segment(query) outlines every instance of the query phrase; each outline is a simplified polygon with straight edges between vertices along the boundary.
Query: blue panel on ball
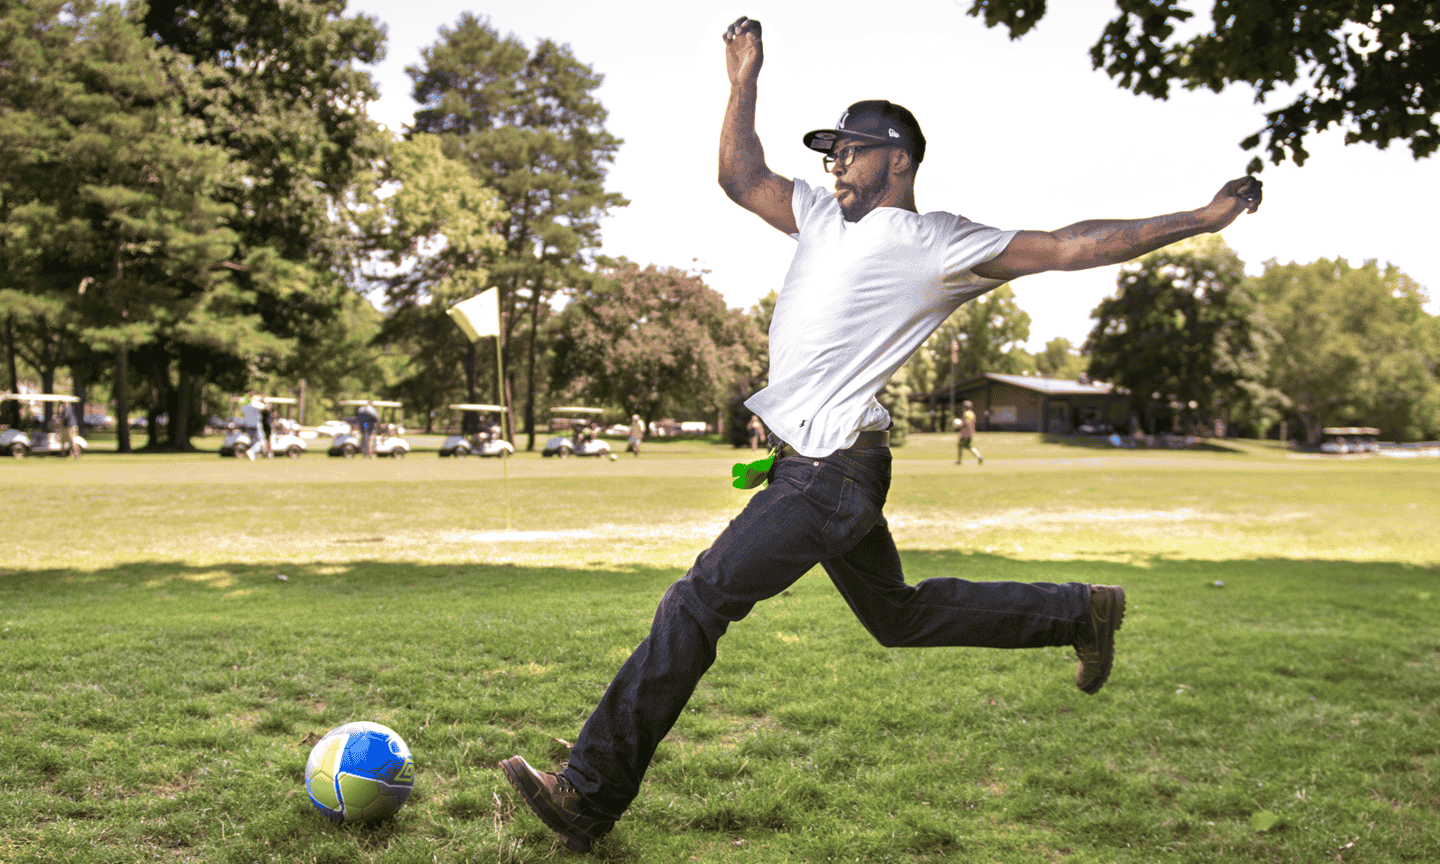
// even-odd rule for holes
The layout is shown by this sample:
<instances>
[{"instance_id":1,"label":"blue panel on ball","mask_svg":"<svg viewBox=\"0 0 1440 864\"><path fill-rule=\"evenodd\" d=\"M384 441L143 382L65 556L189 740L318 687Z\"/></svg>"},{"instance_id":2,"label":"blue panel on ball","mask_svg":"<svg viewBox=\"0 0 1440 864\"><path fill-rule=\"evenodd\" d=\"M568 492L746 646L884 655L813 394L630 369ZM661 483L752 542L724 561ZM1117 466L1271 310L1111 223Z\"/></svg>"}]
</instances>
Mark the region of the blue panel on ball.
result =
<instances>
[{"instance_id":1,"label":"blue panel on ball","mask_svg":"<svg viewBox=\"0 0 1440 864\"><path fill-rule=\"evenodd\" d=\"M367 730L364 734L353 737L345 749L341 760L340 771L387 780L398 774L406 762L391 749L392 738L380 732Z\"/></svg>"}]
</instances>

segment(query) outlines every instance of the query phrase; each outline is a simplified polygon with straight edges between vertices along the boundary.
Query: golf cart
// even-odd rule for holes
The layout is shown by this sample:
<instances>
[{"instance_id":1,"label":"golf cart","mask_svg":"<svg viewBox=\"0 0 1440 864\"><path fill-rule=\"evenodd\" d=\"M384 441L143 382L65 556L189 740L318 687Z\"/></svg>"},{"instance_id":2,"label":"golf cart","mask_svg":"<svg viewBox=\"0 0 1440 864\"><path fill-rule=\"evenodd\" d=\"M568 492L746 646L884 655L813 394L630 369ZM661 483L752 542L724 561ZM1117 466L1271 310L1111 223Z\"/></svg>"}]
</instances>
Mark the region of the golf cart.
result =
<instances>
[{"instance_id":1,"label":"golf cart","mask_svg":"<svg viewBox=\"0 0 1440 864\"><path fill-rule=\"evenodd\" d=\"M1377 439L1380 429L1372 427L1324 427L1322 431L1319 447L1320 452L1334 454L1358 454L1378 451Z\"/></svg>"},{"instance_id":2,"label":"golf cart","mask_svg":"<svg viewBox=\"0 0 1440 864\"><path fill-rule=\"evenodd\" d=\"M279 415L283 407L283 416L272 417L270 441L272 455L284 455L292 459L301 457L309 449L306 441L301 437L299 422L291 417L298 400L291 397L275 397L261 396L261 400L271 407L273 414ZM244 427L231 429L218 450L221 457L240 457L254 444L248 431Z\"/></svg>"},{"instance_id":3,"label":"golf cart","mask_svg":"<svg viewBox=\"0 0 1440 864\"><path fill-rule=\"evenodd\" d=\"M583 457L614 458L609 443L598 438L600 416L604 413L602 409L569 406L552 408L551 429L569 429L572 434L552 436L548 439L541 456L567 458L573 455Z\"/></svg>"},{"instance_id":4,"label":"golf cart","mask_svg":"<svg viewBox=\"0 0 1440 864\"><path fill-rule=\"evenodd\" d=\"M62 441L62 436L59 432L49 431L43 428L43 422L35 422L32 430L18 429L7 429L0 432L0 453L6 453L15 458L23 458L31 454L45 454L70 455L70 446ZM79 399L73 396L52 394L20 394L3 396L0 401L9 400L42 404L47 403L78 403ZM88 442L77 433L76 441L82 452L88 450Z\"/></svg>"},{"instance_id":5,"label":"golf cart","mask_svg":"<svg viewBox=\"0 0 1440 864\"><path fill-rule=\"evenodd\" d=\"M448 435L439 452L440 457L464 458L471 456L508 458L515 452L512 444L502 438L499 423L482 418L480 431L470 436L460 435ZM455 410L480 413L503 412L503 408L497 405L479 404L450 404L448 408Z\"/></svg>"},{"instance_id":6,"label":"golf cart","mask_svg":"<svg viewBox=\"0 0 1440 864\"><path fill-rule=\"evenodd\" d=\"M403 458L410 450L410 445L400 435L404 434L404 427L395 422L396 412L401 406L401 402L376 400L342 400L339 404L353 407L358 410L355 416L346 418L348 430L335 435L328 450L328 456L350 458L362 454L363 444L358 408L367 404L377 409L379 416L375 424L373 455L386 456L397 459Z\"/></svg>"}]
</instances>

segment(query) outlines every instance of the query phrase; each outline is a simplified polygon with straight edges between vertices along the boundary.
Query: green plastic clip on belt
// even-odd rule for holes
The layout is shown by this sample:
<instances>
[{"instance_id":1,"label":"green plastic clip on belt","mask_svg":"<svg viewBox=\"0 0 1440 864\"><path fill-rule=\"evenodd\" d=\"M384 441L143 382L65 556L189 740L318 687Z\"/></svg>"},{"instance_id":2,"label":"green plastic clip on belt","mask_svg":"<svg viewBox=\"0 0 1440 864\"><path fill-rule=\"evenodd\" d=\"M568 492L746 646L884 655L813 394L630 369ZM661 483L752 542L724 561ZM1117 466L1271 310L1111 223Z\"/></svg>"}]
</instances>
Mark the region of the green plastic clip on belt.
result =
<instances>
[{"instance_id":1,"label":"green plastic clip on belt","mask_svg":"<svg viewBox=\"0 0 1440 864\"><path fill-rule=\"evenodd\" d=\"M772 449L765 458L747 463L737 463L732 466L732 486L738 489L750 489L768 486L768 476L773 467L777 453L776 449Z\"/></svg>"}]
</instances>

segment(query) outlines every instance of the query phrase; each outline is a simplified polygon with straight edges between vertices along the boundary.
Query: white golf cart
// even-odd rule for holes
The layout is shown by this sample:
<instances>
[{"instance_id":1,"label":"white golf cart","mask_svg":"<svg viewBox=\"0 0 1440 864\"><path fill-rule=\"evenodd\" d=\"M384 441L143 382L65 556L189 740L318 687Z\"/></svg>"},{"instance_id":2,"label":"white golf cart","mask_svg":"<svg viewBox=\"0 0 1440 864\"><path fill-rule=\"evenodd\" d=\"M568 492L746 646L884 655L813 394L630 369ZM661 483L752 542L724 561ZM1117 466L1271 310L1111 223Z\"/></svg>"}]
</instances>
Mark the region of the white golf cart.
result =
<instances>
[{"instance_id":1,"label":"white golf cart","mask_svg":"<svg viewBox=\"0 0 1440 864\"><path fill-rule=\"evenodd\" d=\"M615 458L609 443L598 437L598 423L603 413L603 409L571 406L551 408L551 423L552 431L558 427L569 430L571 434L553 436L548 439L541 456L567 458L573 455L582 457Z\"/></svg>"},{"instance_id":2,"label":"white golf cart","mask_svg":"<svg viewBox=\"0 0 1440 864\"><path fill-rule=\"evenodd\" d=\"M262 400L272 408L272 413L284 415L272 417L270 441L272 455L283 455L289 458L298 458L308 451L308 445L300 433L300 425L292 416L298 400L291 397L277 397L261 396ZM248 431L243 427L233 429L228 433L219 450L220 457L240 457L248 451L253 442Z\"/></svg>"},{"instance_id":3,"label":"white golf cart","mask_svg":"<svg viewBox=\"0 0 1440 864\"><path fill-rule=\"evenodd\" d=\"M471 456L507 458L514 453L513 445L501 437L499 423L494 421L486 422L482 420L481 431L469 436L461 435L451 435L446 438L439 452L440 457L464 458ZM466 412L485 413L503 413L503 408L497 405L464 403L448 405L450 409Z\"/></svg>"},{"instance_id":4,"label":"white golf cart","mask_svg":"<svg viewBox=\"0 0 1440 864\"><path fill-rule=\"evenodd\" d=\"M1319 447L1320 452L1331 454L1358 454L1378 452L1379 448L1377 442L1380 430L1373 427L1324 427L1322 431Z\"/></svg>"},{"instance_id":5,"label":"white golf cart","mask_svg":"<svg viewBox=\"0 0 1440 864\"><path fill-rule=\"evenodd\" d=\"M32 421L34 429L7 429L0 432L0 453L7 453L14 458L23 458L31 454L41 454L70 455L70 447L63 443L61 433L43 429L43 421ZM0 401L11 401L33 403L35 407L48 403L78 403L79 399L74 396L51 394L26 394L10 395L6 394ZM88 442L77 433L76 441L82 452L88 450ZM27 418L22 418L23 425Z\"/></svg>"},{"instance_id":6,"label":"white golf cart","mask_svg":"<svg viewBox=\"0 0 1440 864\"><path fill-rule=\"evenodd\" d=\"M334 435L327 454L333 457L352 458L363 453L363 442L358 412L359 406L370 405L376 409L379 416L375 424L373 448L374 455L401 459L410 451L410 445L401 436L406 430L395 421L397 409L402 408L399 401L355 400L341 400L340 405L355 407L357 415L346 419L348 430Z\"/></svg>"}]
</instances>

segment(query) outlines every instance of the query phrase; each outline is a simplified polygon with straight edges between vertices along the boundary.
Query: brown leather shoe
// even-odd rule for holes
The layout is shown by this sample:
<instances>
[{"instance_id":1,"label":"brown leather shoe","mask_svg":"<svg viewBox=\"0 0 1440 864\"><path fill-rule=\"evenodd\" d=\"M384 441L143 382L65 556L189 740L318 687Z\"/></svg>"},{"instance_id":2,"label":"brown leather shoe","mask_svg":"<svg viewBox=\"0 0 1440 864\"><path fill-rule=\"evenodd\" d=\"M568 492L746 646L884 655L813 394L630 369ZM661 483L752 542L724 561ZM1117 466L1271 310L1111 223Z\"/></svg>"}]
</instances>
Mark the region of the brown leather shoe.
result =
<instances>
[{"instance_id":1,"label":"brown leather shoe","mask_svg":"<svg viewBox=\"0 0 1440 864\"><path fill-rule=\"evenodd\" d=\"M548 827L557 833L568 848L579 853L588 853L593 842L611 830L614 820L595 817L585 813L583 800L568 779L561 774L535 771L522 757L517 755L499 763L507 779L533 813Z\"/></svg>"},{"instance_id":2,"label":"brown leather shoe","mask_svg":"<svg viewBox=\"0 0 1440 864\"><path fill-rule=\"evenodd\" d=\"M1076 677L1076 686L1084 692L1093 695L1101 689L1110 674L1114 657L1114 633L1120 629L1125 614L1126 604L1124 589L1118 586L1092 585L1090 589L1090 632L1074 645L1080 663Z\"/></svg>"}]
</instances>

